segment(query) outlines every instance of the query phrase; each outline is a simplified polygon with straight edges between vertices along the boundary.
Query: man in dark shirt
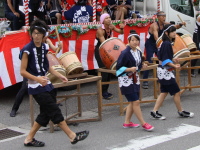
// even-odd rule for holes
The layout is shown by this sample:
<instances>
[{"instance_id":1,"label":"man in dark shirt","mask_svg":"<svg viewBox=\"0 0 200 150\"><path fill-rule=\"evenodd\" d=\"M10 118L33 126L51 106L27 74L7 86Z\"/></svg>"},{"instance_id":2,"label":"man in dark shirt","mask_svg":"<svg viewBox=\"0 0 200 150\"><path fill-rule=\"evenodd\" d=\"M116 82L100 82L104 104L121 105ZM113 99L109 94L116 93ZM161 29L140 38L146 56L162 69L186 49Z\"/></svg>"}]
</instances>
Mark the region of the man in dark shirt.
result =
<instances>
[{"instance_id":1,"label":"man in dark shirt","mask_svg":"<svg viewBox=\"0 0 200 150\"><path fill-rule=\"evenodd\" d=\"M17 0L13 1L15 0L5 0L5 17L9 20L13 22L12 25L12 30L19 30L25 23L25 15L20 11L19 10L19 1Z\"/></svg>"}]
</instances>

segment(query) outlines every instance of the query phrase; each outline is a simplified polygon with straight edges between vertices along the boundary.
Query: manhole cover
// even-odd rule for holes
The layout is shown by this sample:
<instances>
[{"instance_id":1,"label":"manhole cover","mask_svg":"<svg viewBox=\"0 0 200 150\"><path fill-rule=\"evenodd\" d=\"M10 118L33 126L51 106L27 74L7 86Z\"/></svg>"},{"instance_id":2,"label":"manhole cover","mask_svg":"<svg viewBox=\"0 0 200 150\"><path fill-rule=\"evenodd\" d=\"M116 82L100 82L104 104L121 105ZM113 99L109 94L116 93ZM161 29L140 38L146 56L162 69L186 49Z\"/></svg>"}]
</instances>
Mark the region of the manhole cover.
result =
<instances>
[{"instance_id":1,"label":"manhole cover","mask_svg":"<svg viewBox=\"0 0 200 150\"><path fill-rule=\"evenodd\" d=\"M0 140L2 140L14 137L25 134L20 132L19 132L9 129L4 129L0 130Z\"/></svg>"}]
</instances>

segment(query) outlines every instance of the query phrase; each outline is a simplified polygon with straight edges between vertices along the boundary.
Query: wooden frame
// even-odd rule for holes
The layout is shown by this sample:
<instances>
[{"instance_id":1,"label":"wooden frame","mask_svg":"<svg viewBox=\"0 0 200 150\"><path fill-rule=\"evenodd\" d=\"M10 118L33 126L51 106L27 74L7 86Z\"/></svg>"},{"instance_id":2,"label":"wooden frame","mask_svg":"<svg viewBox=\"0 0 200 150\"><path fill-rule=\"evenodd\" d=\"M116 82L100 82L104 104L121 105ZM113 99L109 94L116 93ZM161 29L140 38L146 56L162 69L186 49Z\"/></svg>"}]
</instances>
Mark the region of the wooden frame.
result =
<instances>
[{"instance_id":1,"label":"wooden frame","mask_svg":"<svg viewBox=\"0 0 200 150\"><path fill-rule=\"evenodd\" d=\"M53 84L54 88L64 87L66 86L77 85L77 89L75 93L69 95L65 95L57 96L57 98L62 98L62 99L57 101L57 103L60 103L69 99L72 97L77 97L78 107L78 111L70 116L66 116L68 117L64 120L68 123L79 122L97 121L101 121L102 120L102 116L101 99L100 88L101 88L100 84L101 80L101 76L95 76L89 75L86 73L81 73L83 74L72 75L68 76L69 81L66 83L61 83ZM81 97L84 96L89 96L91 95L97 95L98 109L98 116L95 118L81 119L73 120L71 119L77 116L81 117L82 115ZM80 92L81 86L81 84L85 83L89 83L92 82L96 82L97 88L97 92L93 93L82 93ZM33 96L31 95L29 96L30 106L30 111L31 125L33 125L34 121L34 109ZM54 131L54 127L52 122L50 120L50 132L52 132ZM71 79L77 79L75 80L69 80Z\"/></svg>"}]
</instances>

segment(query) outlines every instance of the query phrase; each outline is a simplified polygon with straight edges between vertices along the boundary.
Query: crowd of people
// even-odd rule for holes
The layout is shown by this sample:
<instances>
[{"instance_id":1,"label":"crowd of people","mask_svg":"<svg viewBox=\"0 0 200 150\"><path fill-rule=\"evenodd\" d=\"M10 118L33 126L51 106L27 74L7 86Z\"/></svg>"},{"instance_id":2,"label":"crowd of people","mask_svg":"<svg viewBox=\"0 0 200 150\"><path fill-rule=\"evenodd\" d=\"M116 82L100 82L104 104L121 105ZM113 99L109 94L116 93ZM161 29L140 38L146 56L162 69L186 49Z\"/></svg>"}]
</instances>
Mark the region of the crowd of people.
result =
<instances>
[{"instance_id":1,"label":"crowd of people","mask_svg":"<svg viewBox=\"0 0 200 150\"><path fill-rule=\"evenodd\" d=\"M29 14L29 23L31 24L32 21L36 18L43 20L48 24L52 24L73 23L83 23L92 22L93 20L93 1L91 0L29 0L28 10ZM104 13L109 13L112 19L115 20L122 20L126 18L132 17L132 14L129 13L129 10L132 10L131 0L117 0L119 1L111 0L96 0L96 20L100 22L100 16ZM25 25L25 18L24 1L22 0L5 0L5 17L12 22L11 30L18 30L23 26Z\"/></svg>"}]
</instances>

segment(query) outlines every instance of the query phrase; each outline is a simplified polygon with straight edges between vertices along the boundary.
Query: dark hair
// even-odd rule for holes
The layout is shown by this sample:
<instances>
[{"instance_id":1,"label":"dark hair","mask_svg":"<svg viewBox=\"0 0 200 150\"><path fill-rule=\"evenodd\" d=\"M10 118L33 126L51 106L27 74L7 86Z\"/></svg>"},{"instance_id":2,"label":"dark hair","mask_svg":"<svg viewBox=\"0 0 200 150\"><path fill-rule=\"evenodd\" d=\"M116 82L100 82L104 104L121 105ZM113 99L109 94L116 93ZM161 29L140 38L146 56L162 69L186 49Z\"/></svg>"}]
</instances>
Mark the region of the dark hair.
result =
<instances>
[{"instance_id":1,"label":"dark hair","mask_svg":"<svg viewBox=\"0 0 200 150\"><path fill-rule=\"evenodd\" d=\"M139 34L134 30L130 30L130 31L129 35L134 34ZM139 41L140 41L140 37L136 35L132 35ZM130 42L132 36L128 38L128 42Z\"/></svg>"},{"instance_id":2,"label":"dark hair","mask_svg":"<svg viewBox=\"0 0 200 150\"><path fill-rule=\"evenodd\" d=\"M155 14L158 16L163 13L166 13L164 11L160 11Z\"/></svg>"},{"instance_id":3,"label":"dark hair","mask_svg":"<svg viewBox=\"0 0 200 150\"><path fill-rule=\"evenodd\" d=\"M166 24L165 26L164 24L164 29L163 33L164 31L162 38L163 41L168 41L173 42L175 41L175 38L172 39L172 41L170 41L169 37L164 33L167 32L168 34L168 35L172 32L176 31L176 27L174 25L170 24Z\"/></svg>"},{"instance_id":4,"label":"dark hair","mask_svg":"<svg viewBox=\"0 0 200 150\"><path fill-rule=\"evenodd\" d=\"M35 20L31 23L30 30L31 35L35 29L39 31L38 32L42 33L44 37L46 34L46 33L49 29L48 25L43 21L38 19Z\"/></svg>"},{"instance_id":5,"label":"dark hair","mask_svg":"<svg viewBox=\"0 0 200 150\"><path fill-rule=\"evenodd\" d=\"M85 6L86 5L88 1L86 0L77 0L79 1L75 4L78 5Z\"/></svg>"},{"instance_id":6,"label":"dark hair","mask_svg":"<svg viewBox=\"0 0 200 150\"><path fill-rule=\"evenodd\" d=\"M170 25L171 24L175 25L175 21L170 21Z\"/></svg>"}]
</instances>

